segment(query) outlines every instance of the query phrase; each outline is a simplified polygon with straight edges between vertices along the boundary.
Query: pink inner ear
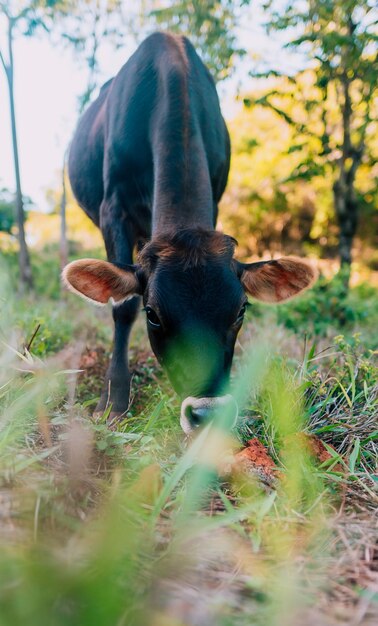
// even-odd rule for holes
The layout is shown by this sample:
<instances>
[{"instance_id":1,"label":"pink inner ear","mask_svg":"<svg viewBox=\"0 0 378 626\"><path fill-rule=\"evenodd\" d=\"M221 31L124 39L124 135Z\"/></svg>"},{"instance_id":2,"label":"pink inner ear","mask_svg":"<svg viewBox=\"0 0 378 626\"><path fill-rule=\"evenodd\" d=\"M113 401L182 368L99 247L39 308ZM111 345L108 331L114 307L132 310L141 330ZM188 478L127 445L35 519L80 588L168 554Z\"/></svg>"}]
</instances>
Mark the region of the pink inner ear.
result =
<instances>
[{"instance_id":1,"label":"pink inner ear","mask_svg":"<svg viewBox=\"0 0 378 626\"><path fill-rule=\"evenodd\" d=\"M87 298L102 304L106 304L111 297L117 302L119 302L136 292L138 285L135 274L131 271L123 270L106 261L90 259L83 259L70 263L65 269L63 273L63 279L68 287Z\"/></svg>"},{"instance_id":2,"label":"pink inner ear","mask_svg":"<svg viewBox=\"0 0 378 626\"><path fill-rule=\"evenodd\" d=\"M69 277L70 284L78 291L87 297L98 302L105 304L107 303L112 295L112 291L110 286L104 278L96 276L93 272L87 270L82 270L76 273L73 271Z\"/></svg>"},{"instance_id":3,"label":"pink inner ear","mask_svg":"<svg viewBox=\"0 0 378 626\"><path fill-rule=\"evenodd\" d=\"M298 259L285 258L272 262L268 262L262 265L252 264L246 268L243 272L241 280L244 287L249 294L259 300L272 303L284 301L296 295L311 285L316 277L314 270L304 262Z\"/></svg>"},{"instance_id":4,"label":"pink inner ear","mask_svg":"<svg viewBox=\"0 0 378 626\"><path fill-rule=\"evenodd\" d=\"M291 297L301 291L308 284L306 280L302 286L301 277L297 267L288 269L280 265L277 265L276 272L273 278L273 282L272 287L273 287L275 296L274 301L282 301Z\"/></svg>"}]
</instances>

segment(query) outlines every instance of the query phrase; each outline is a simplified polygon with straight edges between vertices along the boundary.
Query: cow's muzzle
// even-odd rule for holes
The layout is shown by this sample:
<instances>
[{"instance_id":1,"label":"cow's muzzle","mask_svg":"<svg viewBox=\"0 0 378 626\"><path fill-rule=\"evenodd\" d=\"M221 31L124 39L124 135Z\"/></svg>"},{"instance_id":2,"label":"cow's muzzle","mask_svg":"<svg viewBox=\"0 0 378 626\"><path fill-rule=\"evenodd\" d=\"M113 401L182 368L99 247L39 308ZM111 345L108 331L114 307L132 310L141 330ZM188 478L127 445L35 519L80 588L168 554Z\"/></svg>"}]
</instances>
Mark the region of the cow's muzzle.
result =
<instances>
[{"instance_id":1,"label":"cow's muzzle","mask_svg":"<svg viewBox=\"0 0 378 626\"><path fill-rule=\"evenodd\" d=\"M225 426L231 428L235 425L238 415L238 407L235 399L229 394L217 397L206 397L198 398L189 396L182 402L181 409L180 423L183 430L186 434L190 434L196 429L204 425L212 420L217 420Z\"/></svg>"}]
</instances>

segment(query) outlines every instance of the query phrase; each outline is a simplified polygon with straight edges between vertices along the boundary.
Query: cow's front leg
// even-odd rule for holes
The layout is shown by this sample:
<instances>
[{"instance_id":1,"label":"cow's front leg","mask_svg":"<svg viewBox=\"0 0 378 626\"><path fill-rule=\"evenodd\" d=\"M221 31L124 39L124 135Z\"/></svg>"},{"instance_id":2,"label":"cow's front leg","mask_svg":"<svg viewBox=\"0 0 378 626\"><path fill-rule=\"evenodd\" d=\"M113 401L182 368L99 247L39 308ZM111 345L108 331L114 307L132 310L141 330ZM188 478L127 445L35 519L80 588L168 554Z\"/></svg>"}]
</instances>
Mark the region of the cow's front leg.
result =
<instances>
[{"instance_id":1,"label":"cow's front leg","mask_svg":"<svg viewBox=\"0 0 378 626\"><path fill-rule=\"evenodd\" d=\"M130 386L131 380L128 363L128 344L131 328L139 310L140 296L134 296L133 298L113 307L114 333L113 351L111 359L106 375L104 385L99 402L94 413L101 416L111 405L108 422L115 421L125 415L129 406L130 396ZM126 264L132 264L132 255L134 240L129 221L125 217L127 213L127 208L123 206L116 188L103 202L100 209L100 223L109 262ZM125 197L131 194L125 192Z\"/></svg>"},{"instance_id":2,"label":"cow's front leg","mask_svg":"<svg viewBox=\"0 0 378 626\"><path fill-rule=\"evenodd\" d=\"M131 378L128 363L128 344L131 327L137 315L140 302L140 297L136 296L131 299L119 305L113 307L114 333L114 340L112 357L106 374L104 386L99 402L95 410L95 417L102 416L104 412L110 407L108 422L113 422L123 417L126 413L128 409L130 400L130 388Z\"/></svg>"}]
</instances>

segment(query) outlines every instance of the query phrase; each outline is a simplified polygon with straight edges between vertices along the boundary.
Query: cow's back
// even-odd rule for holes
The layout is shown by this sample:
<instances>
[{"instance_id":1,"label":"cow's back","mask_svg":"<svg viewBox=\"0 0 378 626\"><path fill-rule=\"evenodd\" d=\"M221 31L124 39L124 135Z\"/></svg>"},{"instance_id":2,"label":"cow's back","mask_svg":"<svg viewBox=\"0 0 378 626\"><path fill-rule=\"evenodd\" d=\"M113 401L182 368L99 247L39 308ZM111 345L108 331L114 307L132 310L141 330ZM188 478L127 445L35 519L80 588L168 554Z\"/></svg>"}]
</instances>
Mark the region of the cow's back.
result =
<instances>
[{"instance_id":1,"label":"cow's back","mask_svg":"<svg viewBox=\"0 0 378 626\"><path fill-rule=\"evenodd\" d=\"M156 33L145 40L122 68L115 78L103 87L98 98L81 118L71 148L69 162L69 174L74 193L80 204L95 222L99 224L99 211L102 200L118 190L120 197L124 198L125 208L129 218L139 223L140 235L149 235L152 208L156 194L157 179L156 174L157 163L169 152L171 157L164 166L164 180L169 182L170 176L180 194L180 187L176 184L183 167L182 163L186 156L180 153L182 138L186 131L182 125L185 121L185 116L190 115L190 134L202 145L209 173L215 204L220 199L226 183L229 164L229 144L227 130L220 112L218 99L212 78L188 40L164 33Z\"/></svg>"},{"instance_id":2,"label":"cow's back","mask_svg":"<svg viewBox=\"0 0 378 626\"><path fill-rule=\"evenodd\" d=\"M81 117L70 147L68 162L68 171L72 190L79 204L96 224L99 225L99 210L104 191L103 180L104 134L104 126L106 102L112 81L111 79L102 87L98 97Z\"/></svg>"}]
</instances>

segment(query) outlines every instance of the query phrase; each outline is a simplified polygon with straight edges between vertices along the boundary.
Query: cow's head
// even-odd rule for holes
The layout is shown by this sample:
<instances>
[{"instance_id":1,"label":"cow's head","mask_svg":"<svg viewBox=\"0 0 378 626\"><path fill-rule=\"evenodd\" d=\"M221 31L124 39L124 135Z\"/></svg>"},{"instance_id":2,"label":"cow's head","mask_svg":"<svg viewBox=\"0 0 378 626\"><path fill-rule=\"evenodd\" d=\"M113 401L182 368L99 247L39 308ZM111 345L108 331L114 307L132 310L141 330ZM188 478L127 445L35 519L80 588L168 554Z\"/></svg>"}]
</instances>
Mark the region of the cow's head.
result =
<instances>
[{"instance_id":1,"label":"cow's head","mask_svg":"<svg viewBox=\"0 0 378 626\"><path fill-rule=\"evenodd\" d=\"M166 370L174 388L182 399L181 424L186 432L205 422L217 406L233 402L231 396L224 395L228 382L236 337L242 325L247 303L247 295L264 302L277 303L289 299L308 287L315 279L315 271L301 259L291 258L246 264L240 263L233 258L235 239L214 231L196 230L181 231L153 238L139 253L138 264L122 268L107 262L89 259L75 261L67 266L64 273L65 282L74 291L95 302L105 304L111 297L115 305L137 294L143 296L149 339L156 357Z\"/></svg>"}]
</instances>

